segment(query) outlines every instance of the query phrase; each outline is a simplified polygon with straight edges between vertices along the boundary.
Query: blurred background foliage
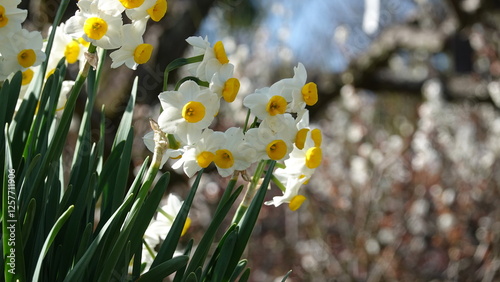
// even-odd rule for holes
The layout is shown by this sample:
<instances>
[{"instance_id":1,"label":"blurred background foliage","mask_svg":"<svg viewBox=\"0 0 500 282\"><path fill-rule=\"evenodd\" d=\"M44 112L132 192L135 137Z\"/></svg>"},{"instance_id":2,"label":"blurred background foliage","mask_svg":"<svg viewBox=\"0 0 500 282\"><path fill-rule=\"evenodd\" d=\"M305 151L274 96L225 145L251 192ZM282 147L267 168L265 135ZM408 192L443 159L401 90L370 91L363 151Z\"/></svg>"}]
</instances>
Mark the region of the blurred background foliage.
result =
<instances>
[{"instance_id":1,"label":"blurred background foliage","mask_svg":"<svg viewBox=\"0 0 500 282\"><path fill-rule=\"evenodd\" d=\"M241 84L240 103L222 109L216 127L241 125L245 115L239 108L242 97L279 79L293 76L293 66L302 61L308 71L308 81L316 81L320 95L320 102L310 109L312 122L324 132L324 163L304 190L308 200L300 210L291 213L286 207L264 207L247 254L252 271L252 281L273 281L292 269L289 281L494 281L499 280L500 186L500 80L500 2L493 0L314 0L306 1L258 0L170 0L166 18L148 27L145 41L155 46L155 53L151 61L134 72L124 67L108 72L97 97L96 118L100 115L100 104L106 104L107 132L115 130L126 103L133 76L139 75L139 87L134 124L136 134L133 170L148 154L141 140L148 127L148 119L158 115L157 97L161 89L163 69L171 60L187 55L185 38L194 35L207 36L212 43L222 39ZM200 237L221 194L224 180L210 174L203 181L193 207L191 236ZM25 0L21 5L30 11L26 28L46 31L58 3L54 0ZM182 195L187 193L188 181L179 174L171 190ZM67 18L76 10L76 4L68 9ZM82 112L85 98L81 97L78 113ZM271 189L268 198L277 192Z\"/></svg>"}]
</instances>

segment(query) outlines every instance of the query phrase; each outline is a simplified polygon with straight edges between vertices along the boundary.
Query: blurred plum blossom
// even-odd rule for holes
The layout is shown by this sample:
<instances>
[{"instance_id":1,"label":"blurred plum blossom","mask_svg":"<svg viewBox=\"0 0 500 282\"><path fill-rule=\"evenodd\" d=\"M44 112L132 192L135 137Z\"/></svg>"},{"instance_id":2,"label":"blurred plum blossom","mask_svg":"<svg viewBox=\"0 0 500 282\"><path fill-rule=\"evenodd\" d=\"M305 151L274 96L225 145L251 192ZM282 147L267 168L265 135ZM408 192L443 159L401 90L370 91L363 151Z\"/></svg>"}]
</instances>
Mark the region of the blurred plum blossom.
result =
<instances>
[{"instance_id":1,"label":"blurred plum blossom","mask_svg":"<svg viewBox=\"0 0 500 282\"><path fill-rule=\"evenodd\" d=\"M388 93L376 96L371 92L346 85L340 92L340 97L331 104L317 121L324 134L325 162L308 184L305 193L313 194L309 209L312 213L323 214L311 222L307 216L300 217L298 225L308 225L314 230L327 229L316 239L327 238L328 256L334 263L319 270L322 266L320 258L325 250L317 251L318 259L310 261L311 257L301 251L303 270L309 273L329 273L340 281L376 279L400 281L456 279L489 279L497 274L493 268L482 267L497 259L488 249L498 247L494 231L500 231L499 207L496 203L500 190L500 173L498 169L500 157L500 114L493 104L469 102L460 104L447 101L441 81L430 78L422 88L422 98Z\"/></svg>"}]
</instances>

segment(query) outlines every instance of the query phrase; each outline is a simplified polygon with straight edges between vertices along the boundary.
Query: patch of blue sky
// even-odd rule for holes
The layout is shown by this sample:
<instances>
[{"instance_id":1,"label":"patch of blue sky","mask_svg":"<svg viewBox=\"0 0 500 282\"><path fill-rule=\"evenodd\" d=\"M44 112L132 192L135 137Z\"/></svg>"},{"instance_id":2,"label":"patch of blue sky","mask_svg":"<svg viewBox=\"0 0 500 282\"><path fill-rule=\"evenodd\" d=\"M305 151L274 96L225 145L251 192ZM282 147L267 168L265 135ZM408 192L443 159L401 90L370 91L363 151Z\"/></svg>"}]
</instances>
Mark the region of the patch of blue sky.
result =
<instances>
[{"instance_id":1,"label":"patch of blue sky","mask_svg":"<svg viewBox=\"0 0 500 282\"><path fill-rule=\"evenodd\" d=\"M265 44L272 54L282 54L268 61L272 64L277 64L285 56L291 56L290 60L303 62L307 68L316 68L326 71L340 72L346 67L350 59L367 48L380 30L395 23L405 21L415 10L416 4L411 0L380 0L380 7L378 27L378 31L368 36L362 29L363 14L365 7L365 0L311 0L307 1L299 0L253 0L259 10L263 13L258 23L270 33ZM220 21L223 21L220 10L214 9L202 25L201 34L205 34L212 38L220 38L230 32ZM250 32L244 36L238 36L239 40L245 39L249 42L257 40ZM339 27L343 28L346 35L344 42L339 42L338 37Z\"/></svg>"}]
</instances>

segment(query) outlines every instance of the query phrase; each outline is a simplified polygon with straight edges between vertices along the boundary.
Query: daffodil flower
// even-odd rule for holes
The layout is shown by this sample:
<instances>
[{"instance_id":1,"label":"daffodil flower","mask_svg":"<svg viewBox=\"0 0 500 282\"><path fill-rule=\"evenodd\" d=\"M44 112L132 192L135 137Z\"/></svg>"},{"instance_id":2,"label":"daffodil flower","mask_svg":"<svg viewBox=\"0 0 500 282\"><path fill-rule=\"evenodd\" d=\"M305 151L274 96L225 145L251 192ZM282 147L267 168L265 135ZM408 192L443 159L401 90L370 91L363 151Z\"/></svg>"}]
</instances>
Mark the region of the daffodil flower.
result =
<instances>
[{"instance_id":1,"label":"daffodil flower","mask_svg":"<svg viewBox=\"0 0 500 282\"><path fill-rule=\"evenodd\" d=\"M294 143L297 148L301 150L304 148L305 144L307 138L311 138L314 142L315 146L320 147L322 140L322 132L318 129L311 129L309 125L309 112L304 109L298 113L297 118L297 122L296 126L297 130Z\"/></svg>"},{"instance_id":2,"label":"daffodil flower","mask_svg":"<svg viewBox=\"0 0 500 282\"><path fill-rule=\"evenodd\" d=\"M192 177L197 172L203 168L208 167L215 159L215 154L219 146L225 141L225 135L221 132L215 132L210 129L205 129L202 134L200 140L193 144L184 147L184 152L182 156L177 162L172 165L172 168L177 169L182 166L184 171L188 177Z\"/></svg>"},{"instance_id":3,"label":"daffodil flower","mask_svg":"<svg viewBox=\"0 0 500 282\"><path fill-rule=\"evenodd\" d=\"M235 100L240 88L240 83L238 79L233 77L234 67L232 64L224 64L220 69L220 70L213 75L210 84L210 89L220 97L218 98L223 98L226 102L230 103Z\"/></svg>"},{"instance_id":4,"label":"daffodil flower","mask_svg":"<svg viewBox=\"0 0 500 282\"><path fill-rule=\"evenodd\" d=\"M209 126L212 122L219 109L220 104L217 95L207 88L201 88L193 81L189 80L181 84L178 91L167 91L160 93L159 98L163 111L160 115L158 121L161 129L166 133L171 134L175 134L184 142L191 145L200 139L202 131Z\"/></svg>"},{"instance_id":5,"label":"daffodil flower","mask_svg":"<svg viewBox=\"0 0 500 282\"><path fill-rule=\"evenodd\" d=\"M209 82L211 81L213 75L219 71L224 65L229 64L229 62L223 43L220 41L216 42L212 48L207 40L200 37L189 37L186 41L194 47L194 51L195 55L199 55L204 54L203 61L193 64L189 68L192 74L197 77L201 80Z\"/></svg>"},{"instance_id":6,"label":"daffodil flower","mask_svg":"<svg viewBox=\"0 0 500 282\"><path fill-rule=\"evenodd\" d=\"M244 141L244 136L242 128L231 127L224 132L225 141L220 143L215 152L214 162L217 168L218 172L223 178L231 175L236 171L242 171L248 168L253 163L256 161L256 154L254 148Z\"/></svg>"},{"instance_id":7,"label":"daffodil flower","mask_svg":"<svg viewBox=\"0 0 500 282\"><path fill-rule=\"evenodd\" d=\"M307 77L307 73L305 68L302 63L299 63L297 67L294 68L294 74L293 78L289 78L283 79L277 82L270 87L270 92L276 95L276 94L285 96L290 103L288 111L296 113L303 109L307 106L311 106L317 104L318 98L317 87L315 83L311 82L306 84Z\"/></svg>"},{"instance_id":8,"label":"daffodil flower","mask_svg":"<svg viewBox=\"0 0 500 282\"><path fill-rule=\"evenodd\" d=\"M72 64L78 62L76 61L84 62L84 46L77 40L65 32L65 23L61 23L56 29L53 43L49 59L47 65L47 77L53 72L60 60L64 57L66 58L65 64ZM51 32L52 26L49 29L49 35ZM44 51L46 46L46 42L44 42Z\"/></svg>"},{"instance_id":9,"label":"daffodil flower","mask_svg":"<svg viewBox=\"0 0 500 282\"><path fill-rule=\"evenodd\" d=\"M157 22L161 20L165 15L167 11L168 6L167 4L167 0L145 0L140 6L131 9L127 9L125 12L128 18L132 20L139 20L151 18L153 21Z\"/></svg>"},{"instance_id":10,"label":"daffodil flower","mask_svg":"<svg viewBox=\"0 0 500 282\"><path fill-rule=\"evenodd\" d=\"M20 4L20 0L14 1L16 0L0 0L0 37L6 37L10 34L16 32L22 28L21 24L23 23L27 16L27 11L25 10L19 9L16 7Z\"/></svg>"},{"instance_id":11,"label":"daffodil flower","mask_svg":"<svg viewBox=\"0 0 500 282\"><path fill-rule=\"evenodd\" d=\"M121 14L124 9L118 1L110 1L100 0L96 1L84 0L80 0L78 3L79 10L66 23L65 32L77 39L81 37L96 46L105 49L114 49L120 47L121 39L121 31L123 23Z\"/></svg>"},{"instance_id":12,"label":"daffodil flower","mask_svg":"<svg viewBox=\"0 0 500 282\"><path fill-rule=\"evenodd\" d=\"M120 48L110 54L112 61L111 68L116 68L124 64L129 68L135 70L139 64L143 64L149 61L154 47L150 44L144 43L143 36L146 26L146 20L136 21L132 24L125 24L122 29L123 33L121 37L123 40Z\"/></svg>"},{"instance_id":13,"label":"daffodil flower","mask_svg":"<svg viewBox=\"0 0 500 282\"><path fill-rule=\"evenodd\" d=\"M299 194L299 191L302 186L308 179L304 177L297 177L296 175L292 175L288 174L286 170L277 168L274 173L275 177L281 182L285 184L285 190L282 196L275 196L271 201L267 201L263 204L268 205L274 205L276 208L282 204L287 203L289 204L289 208L293 211L297 210L301 205L305 199L305 197Z\"/></svg>"},{"instance_id":14,"label":"daffodil flower","mask_svg":"<svg viewBox=\"0 0 500 282\"><path fill-rule=\"evenodd\" d=\"M262 120L266 119L267 117L279 115L285 113L289 102L285 96L271 92L269 86L264 88L258 89L253 93L245 97L243 101L244 106L250 109L253 115Z\"/></svg>"},{"instance_id":15,"label":"daffodil flower","mask_svg":"<svg viewBox=\"0 0 500 282\"><path fill-rule=\"evenodd\" d=\"M298 133L299 138L296 138L294 148L290 154L289 158L284 161L287 170L290 174L294 174L304 176L307 178L311 177L317 167L321 164L322 160L322 153L321 144L322 140L321 135L321 131L318 129L311 130L307 130L302 140L296 140L298 139L302 139ZM299 142L299 146L295 145Z\"/></svg>"},{"instance_id":16,"label":"daffodil flower","mask_svg":"<svg viewBox=\"0 0 500 282\"><path fill-rule=\"evenodd\" d=\"M89 4L87 3L82 3L83 1L90 2L91 2L96 5L97 9L106 13L110 15L117 16L122 14L126 9L121 0L79 0L77 4L80 8L81 10L81 8L80 4L85 6Z\"/></svg>"},{"instance_id":17,"label":"daffodil flower","mask_svg":"<svg viewBox=\"0 0 500 282\"><path fill-rule=\"evenodd\" d=\"M289 113L278 117L270 117L264 120L263 121L258 128L253 128L248 130L245 135L246 141L253 146L256 151L256 155L258 159L269 159L278 161L287 158L293 148L293 142L296 134L295 121Z\"/></svg>"},{"instance_id":18,"label":"daffodil flower","mask_svg":"<svg viewBox=\"0 0 500 282\"><path fill-rule=\"evenodd\" d=\"M295 144L293 150L290 154L289 158L284 161L285 168L279 168L275 170L274 175L285 187L285 190L282 196L274 197L272 201L265 202L264 204L278 206L284 203L288 203L291 210L295 210L299 208L306 198L302 195L299 195L300 187L310 179L316 169L321 163L322 159L321 142L321 131L318 129L309 130L309 128L304 127L306 130L303 139L298 142L302 144L300 150Z\"/></svg>"},{"instance_id":19,"label":"daffodil flower","mask_svg":"<svg viewBox=\"0 0 500 282\"><path fill-rule=\"evenodd\" d=\"M0 46L0 54L2 55L0 65L0 80L3 80L12 73L16 72L20 70L23 71L31 67L38 66L45 60L46 56L42 49L43 46L41 33L36 31L30 32L24 29L21 29L5 38Z\"/></svg>"}]
</instances>

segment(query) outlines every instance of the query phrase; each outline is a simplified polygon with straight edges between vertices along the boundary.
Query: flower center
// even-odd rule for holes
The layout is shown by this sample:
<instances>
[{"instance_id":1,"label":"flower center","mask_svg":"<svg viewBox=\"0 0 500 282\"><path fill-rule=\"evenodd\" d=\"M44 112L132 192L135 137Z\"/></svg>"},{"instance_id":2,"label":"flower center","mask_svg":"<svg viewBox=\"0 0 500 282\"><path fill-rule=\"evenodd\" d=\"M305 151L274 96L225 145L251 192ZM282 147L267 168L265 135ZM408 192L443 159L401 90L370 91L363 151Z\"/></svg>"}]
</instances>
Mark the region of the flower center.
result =
<instances>
[{"instance_id":1,"label":"flower center","mask_svg":"<svg viewBox=\"0 0 500 282\"><path fill-rule=\"evenodd\" d=\"M8 17L5 14L5 10L4 6L0 5L0 27L3 27L7 25L9 21Z\"/></svg>"},{"instance_id":2,"label":"flower center","mask_svg":"<svg viewBox=\"0 0 500 282\"><path fill-rule=\"evenodd\" d=\"M144 0L120 0L121 3L125 8L130 9L136 8L141 6L144 2Z\"/></svg>"},{"instance_id":3,"label":"flower center","mask_svg":"<svg viewBox=\"0 0 500 282\"><path fill-rule=\"evenodd\" d=\"M34 75L34 71L30 69L25 70L27 71L22 72L22 85L26 85L30 83Z\"/></svg>"},{"instance_id":4,"label":"flower center","mask_svg":"<svg viewBox=\"0 0 500 282\"><path fill-rule=\"evenodd\" d=\"M214 48L215 57L216 57L218 61L222 64L227 64L229 61L227 57L223 43L221 41L217 41L219 42L216 42L213 48Z\"/></svg>"},{"instance_id":5,"label":"flower center","mask_svg":"<svg viewBox=\"0 0 500 282\"><path fill-rule=\"evenodd\" d=\"M205 114L205 108L203 104L199 102L195 101L191 101L187 103L183 106L182 112L182 116L187 122L191 123L195 123L200 121L204 118Z\"/></svg>"},{"instance_id":6,"label":"flower center","mask_svg":"<svg viewBox=\"0 0 500 282\"><path fill-rule=\"evenodd\" d=\"M100 18L96 17L90 17L85 21L84 26L84 31L87 36L92 39L97 40L101 39L106 33L108 28L106 21Z\"/></svg>"},{"instance_id":7,"label":"flower center","mask_svg":"<svg viewBox=\"0 0 500 282\"><path fill-rule=\"evenodd\" d=\"M271 142L266 146L266 152L270 159L275 160L279 160L283 158L286 155L287 151L287 147L286 143L282 140L275 140Z\"/></svg>"},{"instance_id":8,"label":"flower center","mask_svg":"<svg viewBox=\"0 0 500 282\"><path fill-rule=\"evenodd\" d=\"M164 16L166 14L167 8L167 1L165 0L157 0L155 4L155 5L148 9L147 8L147 12L150 16L152 20L157 22L161 20Z\"/></svg>"},{"instance_id":9,"label":"flower center","mask_svg":"<svg viewBox=\"0 0 500 282\"><path fill-rule=\"evenodd\" d=\"M238 79L234 78L230 78L225 82L224 87L222 94L223 97L226 102L230 103L234 101L238 93L240 87L240 83Z\"/></svg>"},{"instance_id":10,"label":"flower center","mask_svg":"<svg viewBox=\"0 0 500 282\"><path fill-rule=\"evenodd\" d=\"M199 166L203 168L205 168L209 166L212 161L214 161L215 157L215 156L212 152L206 151L202 151L196 158L196 160Z\"/></svg>"},{"instance_id":11,"label":"flower center","mask_svg":"<svg viewBox=\"0 0 500 282\"><path fill-rule=\"evenodd\" d=\"M27 68L31 66L35 63L36 59L36 53L31 49L25 49L18 53L17 58L18 62L22 67Z\"/></svg>"},{"instance_id":12,"label":"flower center","mask_svg":"<svg viewBox=\"0 0 500 282\"><path fill-rule=\"evenodd\" d=\"M304 148L306 138L309 131L309 129L307 128L303 128L299 130L296 135L295 142L296 147L301 150Z\"/></svg>"},{"instance_id":13,"label":"flower center","mask_svg":"<svg viewBox=\"0 0 500 282\"><path fill-rule=\"evenodd\" d=\"M276 95L272 97L271 98L266 106L266 110L271 116L275 116L277 114L284 114L286 109L287 103L284 97Z\"/></svg>"},{"instance_id":14,"label":"flower center","mask_svg":"<svg viewBox=\"0 0 500 282\"><path fill-rule=\"evenodd\" d=\"M137 46L134 51L134 61L138 64L143 64L149 61L150 58L152 53L153 47L152 45L144 43Z\"/></svg>"},{"instance_id":15,"label":"flower center","mask_svg":"<svg viewBox=\"0 0 500 282\"><path fill-rule=\"evenodd\" d=\"M217 150L215 154L215 159L214 161L217 166L223 169L226 169L232 167L234 164L234 159L232 154L229 150L223 149L219 150Z\"/></svg>"},{"instance_id":16,"label":"flower center","mask_svg":"<svg viewBox=\"0 0 500 282\"><path fill-rule=\"evenodd\" d=\"M64 55L65 56L68 63L71 64L75 63L78 59L78 58L80 51L80 44L76 41L73 40L67 44L65 48Z\"/></svg>"},{"instance_id":17,"label":"flower center","mask_svg":"<svg viewBox=\"0 0 500 282\"><path fill-rule=\"evenodd\" d=\"M301 92L306 105L310 106L315 105L318 101L318 97L317 86L315 83L311 82L305 85L302 88Z\"/></svg>"},{"instance_id":18,"label":"flower center","mask_svg":"<svg viewBox=\"0 0 500 282\"><path fill-rule=\"evenodd\" d=\"M308 149L306 153L306 160L305 162L307 167L311 169L317 168L321 163L322 159L322 152L321 148L317 147L312 147Z\"/></svg>"},{"instance_id":19,"label":"flower center","mask_svg":"<svg viewBox=\"0 0 500 282\"><path fill-rule=\"evenodd\" d=\"M300 208L303 203L306 199L306 197L302 195L295 195L291 200L289 204L289 209L293 211L295 211Z\"/></svg>"}]
</instances>

